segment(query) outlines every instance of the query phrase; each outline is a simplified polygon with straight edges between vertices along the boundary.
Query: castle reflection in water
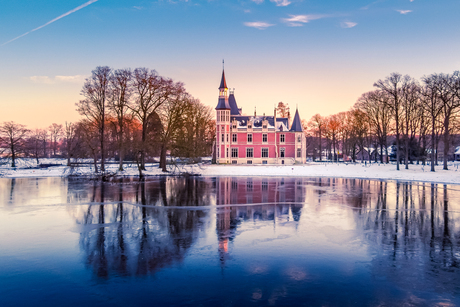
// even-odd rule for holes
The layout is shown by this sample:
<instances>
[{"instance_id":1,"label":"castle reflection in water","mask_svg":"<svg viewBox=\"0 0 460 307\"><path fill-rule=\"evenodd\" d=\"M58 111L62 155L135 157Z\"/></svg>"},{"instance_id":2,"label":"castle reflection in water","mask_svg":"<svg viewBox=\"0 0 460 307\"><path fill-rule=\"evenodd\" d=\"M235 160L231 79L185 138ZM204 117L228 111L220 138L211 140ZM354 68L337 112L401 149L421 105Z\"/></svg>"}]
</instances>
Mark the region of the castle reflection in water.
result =
<instances>
[{"instance_id":1,"label":"castle reflection in water","mask_svg":"<svg viewBox=\"0 0 460 307\"><path fill-rule=\"evenodd\" d=\"M305 190L304 179L284 178L273 177L269 178L252 177L248 178L244 177L222 177L216 179L216 205L223 208L217 210L216 217L216 229L219 246L219 256L223 266L228 255L228 243L234 239L237 228L240 223L248 220L271 221L276 222L276 219L282 216L286 216L287 220L291 219L297 223L300 219L302 207L305 200Z\"/></svg>"}]
</instances>

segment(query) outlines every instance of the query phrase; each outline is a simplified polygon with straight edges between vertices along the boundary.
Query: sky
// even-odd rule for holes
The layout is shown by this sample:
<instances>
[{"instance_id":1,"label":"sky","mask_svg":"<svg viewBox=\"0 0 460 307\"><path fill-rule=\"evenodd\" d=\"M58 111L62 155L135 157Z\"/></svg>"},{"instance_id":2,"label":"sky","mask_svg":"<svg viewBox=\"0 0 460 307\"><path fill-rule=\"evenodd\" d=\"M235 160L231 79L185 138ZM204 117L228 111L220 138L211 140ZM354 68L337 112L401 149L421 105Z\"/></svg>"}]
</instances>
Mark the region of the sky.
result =
<instances>
[{"instance_id":1,"label":"sky","mask_svg":"<svg viewBox=\"0 0 460 307\"><path fill-rule=\"evenodd\" d=\"M450 73L460 69L460 25L457 20L460 13L460 0L249 0L230 1L216 0L161 1L129 0L0 0L0 122L11 121L27 125L30 129L45 128L52 124L78 121L81 117L76 110L75 103L84 98L80 94L84 81L97 66L109 66L116 69L143 67L154 69L161 75L183 83L190 94L214 109L217 103L223 58L228 87L235 88L236 101L246 114L273 114L274 106L281 101L288 104L293 111L297 107L302 118L308 120L317 113L325 116L349 110L362 94L373 89L374 82L396 72L417 78L434 73Z\"/></svg>"}]
</instances>

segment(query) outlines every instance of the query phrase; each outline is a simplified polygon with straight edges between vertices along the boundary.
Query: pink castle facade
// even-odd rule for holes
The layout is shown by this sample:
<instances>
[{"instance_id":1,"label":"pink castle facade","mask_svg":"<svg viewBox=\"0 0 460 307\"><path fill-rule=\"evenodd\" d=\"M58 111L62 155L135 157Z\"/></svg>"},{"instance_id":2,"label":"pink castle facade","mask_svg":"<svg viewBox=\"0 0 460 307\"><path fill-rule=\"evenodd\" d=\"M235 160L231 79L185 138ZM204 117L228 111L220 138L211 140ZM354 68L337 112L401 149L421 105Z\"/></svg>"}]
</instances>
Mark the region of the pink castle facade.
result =
<instances>
[{"instance_id":1,"label":"pink castle facade","mask_svg":"<svg viewBox=\"0 0 460 307\"><path fill-rule=\"evenodd\" d=\"M299 114L297 109L291 126L289 119L284 117L276 117L276 109L273 116L258 116L255 114L252 116L242 115L242 111L237 105L233 90L228 96L228 88L226 82L224 70L219 89L219 98L216 110L216 163L221 164L288 164L305 163L306 159L306 139L304 135Z\"/></svg>"}]
</instances>

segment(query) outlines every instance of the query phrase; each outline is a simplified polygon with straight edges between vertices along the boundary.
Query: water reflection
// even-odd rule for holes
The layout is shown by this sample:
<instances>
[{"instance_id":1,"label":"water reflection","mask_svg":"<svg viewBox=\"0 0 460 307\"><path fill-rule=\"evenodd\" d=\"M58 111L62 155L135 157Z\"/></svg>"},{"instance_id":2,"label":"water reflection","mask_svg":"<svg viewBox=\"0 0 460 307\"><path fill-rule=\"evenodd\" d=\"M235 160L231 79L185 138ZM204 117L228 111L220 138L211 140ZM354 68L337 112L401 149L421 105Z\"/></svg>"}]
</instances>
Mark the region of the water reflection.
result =
<instances>
[{"instance_id":1,"label":"water reflection","mask_svg":"<svg viewBox=\"0 0 460 307\"><path fill-rule=\"evenodd\" d=\"M0 233L14 233L43 224L43 218L62 208L66 216L73 219L69 226L78 234L77 250L68 253L79 253L86 271L98 282L108 283L119 277L127 283L128 277L146 277L161 274L174 274L174 270L188 278L197 278L194 284L183 283L179 290L175 284L164 281L163 290L171 295L174 288L195 303L207 295L209 305L213 298L227 295L218 291L218 286L232 289L233 297L224 297L243 304L249 301L265 305L287 305L303 300L314 305L374 305L460 305L460 207L460 187L455 185L331 178L247 178L241 177L195 178L164 177L138 181L133 178L123 178L109 183L55 178L21 179L0 179L1 204ZM38 213L16 227L15 222L33 208ZM21 248L15 251L11 242L6 249L10 254L21 253ZM61 225L54 234L65 233L69 230ZM53 242L53 233L47 232L46 242ZM170 297L169 303L179 304L179 298ZM36 231L34 242L40 242L40 232Z\"/></svg>"},{"instance_id":2,"label":"water reflection","mask_svg":"<svg viewBox=\"0 0 460 307\"><path fill-rule=\"evenodd\" d=\"M72 213L81 229L80 246L85 255L87 266L92 268L97 276L105 278L114 274L123 276L152 274L164 267L183 261L185 255L202 230L206 227L207 210L165 210L164 207L180 205L209 206L210 192L207 188L209 182L180 178L163 178L159 180L136 182L125 180L110 184L99 182L93 182L90 194L85 196L90 198L90 204L74 207ZM80 196L74 196L70 199L83 198ZM78 193L87 193L85 190Z\"/></svg>"}]
</instances>

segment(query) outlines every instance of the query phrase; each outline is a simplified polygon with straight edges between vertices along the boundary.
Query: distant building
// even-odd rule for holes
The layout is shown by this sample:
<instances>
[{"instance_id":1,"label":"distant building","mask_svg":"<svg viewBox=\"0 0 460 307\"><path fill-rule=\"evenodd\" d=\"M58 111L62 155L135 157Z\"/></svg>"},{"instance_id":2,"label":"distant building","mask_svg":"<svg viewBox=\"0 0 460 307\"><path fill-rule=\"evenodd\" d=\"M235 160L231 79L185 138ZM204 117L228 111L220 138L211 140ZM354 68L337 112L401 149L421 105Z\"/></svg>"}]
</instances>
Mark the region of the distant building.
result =
<instances>
[{"instance_id":1,"label":"distant building","mask_svg":"<svg viewBox=\"0 0 460 307\"><path fill-rule=\"evenodd\" d=\"M292 124L289 123L289 118L276 116L276 108L274 111L274 116L257 116L255 111L253 116L242 115L242 109L238 108L233 91L228 92L225 75L223 70L219 91L219 97L216 109L216 150L215 155L217 164L284 164L305 163L306 159L306 140L298 111L297 109Z\"/></svg>"}]
</instances>

